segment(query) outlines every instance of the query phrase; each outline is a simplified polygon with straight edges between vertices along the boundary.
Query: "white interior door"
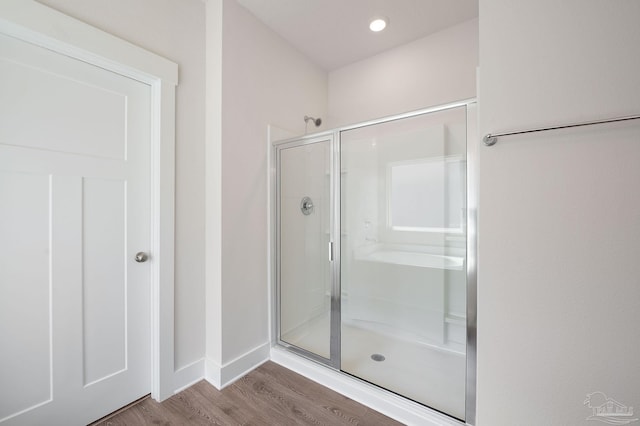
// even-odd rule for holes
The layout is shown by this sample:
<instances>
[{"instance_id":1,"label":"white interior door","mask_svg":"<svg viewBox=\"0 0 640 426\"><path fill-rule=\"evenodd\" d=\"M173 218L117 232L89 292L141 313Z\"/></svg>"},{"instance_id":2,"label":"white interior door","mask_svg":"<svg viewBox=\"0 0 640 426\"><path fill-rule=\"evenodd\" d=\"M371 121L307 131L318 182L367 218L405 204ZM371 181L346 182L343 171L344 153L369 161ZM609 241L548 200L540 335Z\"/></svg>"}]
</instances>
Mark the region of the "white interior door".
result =
<instances>
[{"instance_id":1,"label":"white interior door","mask_svg":"<svg viewBox=\"0 0 640 426\"><path fill-rule=\"evenodd\" d=\"M150 392L150 264L135 262L135 253L150 248L150 129L151 91L148 85L97 67L0 34L0 424L86 424Z\"/></svg>"}]
</instances>

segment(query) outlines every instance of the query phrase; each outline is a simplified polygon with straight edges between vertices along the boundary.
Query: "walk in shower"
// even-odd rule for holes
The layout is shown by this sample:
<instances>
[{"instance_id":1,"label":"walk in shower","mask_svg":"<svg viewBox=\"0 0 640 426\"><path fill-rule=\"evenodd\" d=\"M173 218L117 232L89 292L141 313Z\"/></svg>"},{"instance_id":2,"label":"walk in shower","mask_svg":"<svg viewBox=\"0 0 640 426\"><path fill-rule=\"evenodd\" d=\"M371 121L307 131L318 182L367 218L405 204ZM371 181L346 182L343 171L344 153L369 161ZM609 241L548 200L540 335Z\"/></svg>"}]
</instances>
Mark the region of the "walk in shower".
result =
<instances>
[{"instance_id":1,"label":"walk in shower","mask_svg":"<svg viewBox=\"0 0 640 426\"><path fill-rule=\"evenodd\" d=\"M278 344L297 354L471 424L475 416L475 236L474 145L466 143L474 137L475 102L467 101L345 127L332 131L274 143L274 212L275 332Z\"/></svg>"}]
</instances>

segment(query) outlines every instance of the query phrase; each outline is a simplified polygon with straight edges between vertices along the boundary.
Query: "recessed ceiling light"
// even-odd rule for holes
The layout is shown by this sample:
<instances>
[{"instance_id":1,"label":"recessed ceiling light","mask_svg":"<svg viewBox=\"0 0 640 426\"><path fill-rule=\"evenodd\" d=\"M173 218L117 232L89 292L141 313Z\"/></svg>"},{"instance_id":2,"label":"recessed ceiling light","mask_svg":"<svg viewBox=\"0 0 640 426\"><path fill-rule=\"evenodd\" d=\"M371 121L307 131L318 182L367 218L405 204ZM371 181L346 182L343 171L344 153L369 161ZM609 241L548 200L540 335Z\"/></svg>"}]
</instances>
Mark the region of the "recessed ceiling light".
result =
<instances>
[{"instance_id":1,"label":"recessed ceiling light","mask_svg":"<svg viewBox=\"0 0 640 426\"><path fill-rule=\"evenodd\" d=\"M375 18L375 19L371 21L369 27L371 31L375 32L379 32L385 29L387 25L387 23L386 19L382 18Z\"/></svg>"}]
</instances>

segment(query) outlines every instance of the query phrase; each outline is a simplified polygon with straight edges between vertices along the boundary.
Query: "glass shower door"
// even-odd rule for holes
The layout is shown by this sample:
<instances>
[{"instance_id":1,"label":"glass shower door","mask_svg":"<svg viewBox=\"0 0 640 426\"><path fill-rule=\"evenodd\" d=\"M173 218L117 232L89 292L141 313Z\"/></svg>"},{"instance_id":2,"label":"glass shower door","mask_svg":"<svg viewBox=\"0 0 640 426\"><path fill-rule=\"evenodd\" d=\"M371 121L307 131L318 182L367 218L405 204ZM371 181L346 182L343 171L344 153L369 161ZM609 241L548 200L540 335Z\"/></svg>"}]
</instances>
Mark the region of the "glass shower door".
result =
<instances>
[{"instance_id":1,"label":"glass shower door","mask_svg":"<svg viewBox=\"0 0 640 426\"><path fill-rule=\"evenodd\" d=\"M466 108L462 106L435 112L342 131L340 136L341 190L341 369L350 374L463 420L465 416L466 348Z\"/></svg>"},{"instance_id":2,"label":"glass shower door","mask_svg":"<svg viewBox=\"0 0 640 426\"><path fill-rule=\"evenodd\" d=\"M332 304L337 302L332 296L332 271L329 250L333 226L330 214L332 206L332 137L323 137L287 143L277 147L276 156L278 174L277 179L277 211L278 260L277 271L279 312L278 335L281 343L301 352L306 356L330 364L331 354L331 336Z\"/></svg>"}]
</instances>

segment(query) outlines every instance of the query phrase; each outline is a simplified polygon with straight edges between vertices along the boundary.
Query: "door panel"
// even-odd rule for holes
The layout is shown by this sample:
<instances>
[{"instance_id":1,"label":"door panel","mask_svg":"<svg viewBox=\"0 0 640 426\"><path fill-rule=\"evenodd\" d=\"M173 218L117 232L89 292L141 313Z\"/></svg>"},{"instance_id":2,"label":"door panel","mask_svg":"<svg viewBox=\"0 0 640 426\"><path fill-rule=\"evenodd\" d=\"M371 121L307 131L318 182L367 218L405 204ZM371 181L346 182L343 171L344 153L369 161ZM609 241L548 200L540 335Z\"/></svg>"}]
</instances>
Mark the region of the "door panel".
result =
<instances>
[{"instance_id":1,"label":"door panel","mask_svg":"<svg viewBox=\"0 0 640 426\"><path fill-rule=\"evenodd\" d=\"M86 424L150 392L150 264L134 262L135 252L148 250L150 242L150 119L151 91L148 85L0 34L0 268L0 366L0 424Z\"/></svg>"},{"instance_id":2,"label":"door panel","mask_svg":"<svg viewBox=\"0 0 640 426\"><path fill-rule=\"evenodd\" d=\"M0 73L4 77L0 87L6 99L13 99L13 103L3 102L0 110L3 115L19 117L28 115L37 126L23 127L20 121L6 121L0 132L0 137L14 145L110 158L123 159L125 150L124 139L126 122L121 118L125 115L126 97L121 94L61 75L54 74L47 69L39 69L3 58L0 62ZM59 62L54 52L46 52L46 60L54 63ZM21 52L14 57L18 60L30 60L29 56ZM59 108L59 102L65 99L65 108ZM47 97L43 97L42 93L48 93ZM79 121L84 126L76 126ZM83 142L91 139L91 143Z\"/></svg>"},{"instance_id":3,"label":"door panel","mask_svg":"<svg viewBox=\"0 0 640 426\"><path fill-rule=\"evenodd\" d=\"M125 185L123 181L92 178L84 178L83 183L83 299L84 325L83 329L84 385L92 383L126 368L126 249L125 245L126 235Z\"/></svg>"},{"instance_id":4,"label":"door panel","mask_svg":"<svg viewBox=\"0 0 640 426\"><path fill-rule=\"evenodd\" d=\"M465 419L466 375L466 136L466 107L459 107L343 131L340 138L341 167L343 172L341 199L341 290L343 295L341 325L341 370L460 419Z\"/></svg>"},{"instance_id":5,"label":"door panel","mask_svg":"<svg viewBox=\"0 0 640 426\"><path fill-rule=\"evenodd\" d=\"M49 176L23 173L0 171L0 334L2 338L2 349L0 355L0 419L12 412L17 412L51 400L51 368L50 364L51 344L50 321L51 310L50 303L51 296L49 276L49 205L50 183ZM5 386L12 377L32 377L31 381L17 380L10 386ZM18 330L14 324L22 324Z\"/></svg>"},{"instance_id":6,"label":"door panel","mask_svg":"<svg viewBox=\"0 0 640 426\"><path fill-rule=\"evenodd\" d=\"M330 189L331 151L331 138L311 143L284 148L278 150L279 174L280 172L278 191L280 219L279 236L280 262L279 266L280 340L325 360L331 358L331 293L332 289L331 264L328 253L330 237L330 217L331 193Z\"/></svg>"}]
</instances>

